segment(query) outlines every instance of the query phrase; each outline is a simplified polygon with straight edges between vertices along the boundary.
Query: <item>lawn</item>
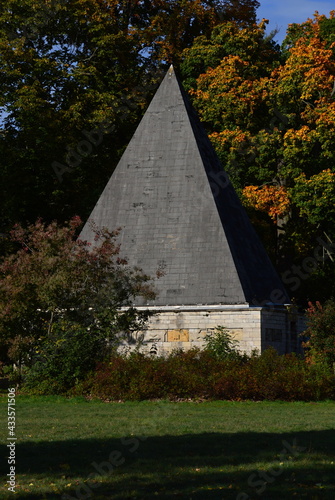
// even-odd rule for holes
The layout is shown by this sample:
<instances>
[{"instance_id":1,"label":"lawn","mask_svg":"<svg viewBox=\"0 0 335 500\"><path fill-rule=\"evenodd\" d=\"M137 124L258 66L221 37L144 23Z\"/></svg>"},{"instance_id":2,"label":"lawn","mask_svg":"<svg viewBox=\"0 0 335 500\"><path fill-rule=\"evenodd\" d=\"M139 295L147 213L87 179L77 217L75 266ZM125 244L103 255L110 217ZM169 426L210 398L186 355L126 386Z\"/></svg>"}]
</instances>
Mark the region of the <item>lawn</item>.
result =
<instances>
[{"instance_id":1,"label":"lawn","mask_svg":"<svg viewBox=\"0 0 335 500\"><path fill-rule=\"evenodd\" d=\"M335 430L335 402L304 403L260 402L146 402L106 403L75 398L18 396L16 404L16 499L126 499L173 498L196 499L296 499L335 500ZM2 456L7 457L7 398L3 395L0 399L1 419ZM7 491L6 478L9 468L6 459L1 462L1 478L0 499L13 499L13 493Z\"/></svg>"}]
</instances>

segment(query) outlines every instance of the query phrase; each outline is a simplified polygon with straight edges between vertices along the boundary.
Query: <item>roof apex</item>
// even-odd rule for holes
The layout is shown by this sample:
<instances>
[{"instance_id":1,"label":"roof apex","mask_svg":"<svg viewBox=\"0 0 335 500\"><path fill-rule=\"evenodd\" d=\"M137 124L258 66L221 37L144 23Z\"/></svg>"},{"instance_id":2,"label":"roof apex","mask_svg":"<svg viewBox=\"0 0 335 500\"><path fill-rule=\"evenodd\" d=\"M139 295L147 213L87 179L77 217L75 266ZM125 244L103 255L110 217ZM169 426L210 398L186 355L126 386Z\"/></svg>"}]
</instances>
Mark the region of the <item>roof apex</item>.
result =
<instances>
[{"instance_id":1,"label":"roof apex","mask_svg":"<svg viewBox=\"0 0 335 500\"><path fill-rule=\"evenodd\" d=\"M154 276L158 270L164 271L156 282L157 296L149 305L246 304L260 306L269 303L289 303L289 298L248 218L194 110L171 65L90 217L98 227L106 227L111 230L122 227L119 237L121 248L120 255L126 258L131 266L141 267L146 274ZM94 234L87 222L79 238L94 243ZM136 305L141 305L141 301L136 299Z\"/></svg>"}]
</instances>

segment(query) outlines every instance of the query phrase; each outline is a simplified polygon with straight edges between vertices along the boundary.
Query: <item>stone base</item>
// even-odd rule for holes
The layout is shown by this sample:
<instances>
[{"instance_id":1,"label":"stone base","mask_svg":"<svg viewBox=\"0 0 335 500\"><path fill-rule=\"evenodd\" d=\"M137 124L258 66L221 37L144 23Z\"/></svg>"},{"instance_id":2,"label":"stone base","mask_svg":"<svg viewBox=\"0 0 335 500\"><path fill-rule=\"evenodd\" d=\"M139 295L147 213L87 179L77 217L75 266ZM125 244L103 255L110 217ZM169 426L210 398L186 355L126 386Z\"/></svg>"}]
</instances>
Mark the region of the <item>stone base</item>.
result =
<instances>
[{"instance_id":1,"label":"stone base","mask_svg":"<svg viewBox=\"0 0 335 500\"><path fill-rule=\"evenodd\" d=\"M299 314L290 306L251 307L243 304L234 306L214 305L183 306L145 307L136 307L142 311L148 309L155 314L149 320L147 330L134 335L130 342L124 343L121 349L125 347L134 349L138 341L142 340L141 352L152 353L159 355L167 354L178 347L187 350L193 347L203 348L205 344L204 337L209 334L213 333L218 326L222 326L228 329L234 339L238 340L238 347L241 352L245 352L249 354L254 350L261 352L271 345L281 354L292 352L301 352L301 343L298 335L305 329L304 316Z\"/></svg>"}]
</instances>

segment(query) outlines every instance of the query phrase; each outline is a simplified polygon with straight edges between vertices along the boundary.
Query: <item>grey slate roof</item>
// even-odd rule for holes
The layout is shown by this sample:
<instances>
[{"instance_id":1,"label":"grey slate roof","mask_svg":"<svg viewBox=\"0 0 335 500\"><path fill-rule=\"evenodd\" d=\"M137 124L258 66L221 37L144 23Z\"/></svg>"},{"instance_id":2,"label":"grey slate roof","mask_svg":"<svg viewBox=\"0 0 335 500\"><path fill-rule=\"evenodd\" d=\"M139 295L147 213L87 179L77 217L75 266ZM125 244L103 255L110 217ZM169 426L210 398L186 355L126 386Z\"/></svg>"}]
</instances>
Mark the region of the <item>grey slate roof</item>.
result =
<instances>
[{"instance_id":1,"label":"grey slate roof","mask_svg":"<svg viewBox=\"0 0 335 500\"><path fill-rule=\"evenodd\" d=\"M128 146L83 229L80 238L94 243L94 236L88 221L93 220L98 227L107 227L111 230L122 227L120 235L121 255L127 257L129 264L139 266L148 274L155 275L157 268L164 268L165 275L156 281L157 298L149 303L156 305L241 304L262 305L266 302L289 302L287 295L234 190L217 157L211 144L174 72L172 66L167 73ZM138 298L137 305L144 303Z\"/></svg>"}]
</instances>

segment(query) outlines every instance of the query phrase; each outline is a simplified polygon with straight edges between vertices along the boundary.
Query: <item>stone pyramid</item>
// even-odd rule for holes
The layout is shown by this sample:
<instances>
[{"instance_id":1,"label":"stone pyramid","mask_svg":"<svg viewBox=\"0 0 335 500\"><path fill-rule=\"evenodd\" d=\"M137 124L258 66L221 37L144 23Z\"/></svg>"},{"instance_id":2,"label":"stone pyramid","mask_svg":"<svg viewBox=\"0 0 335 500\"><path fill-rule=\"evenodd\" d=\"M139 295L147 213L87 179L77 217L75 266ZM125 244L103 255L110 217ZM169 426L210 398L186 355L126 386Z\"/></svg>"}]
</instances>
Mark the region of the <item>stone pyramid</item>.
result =
<instances>
[{"instance_id":1,"label":"stone pyramid","mask_svg":"<svg viewBox=\"0 0 335 500\"><path fill-rule=\"evenodd\" d=\"M269 303L289 303L289 298L218 159L206 134L171 66L162 82L128 146L83 229L80 238L94 244L94 235L90 226L91 220L99 227L106 227L112 230L120 227L121 255L127 258L130 265L138 266L153 277L159 267L165 274L155 283L158 298L146 304L157 306L171 305L240 304L259 306ZM140 298L136 305L144 305Z\"/></svg>"}]
</instances>

